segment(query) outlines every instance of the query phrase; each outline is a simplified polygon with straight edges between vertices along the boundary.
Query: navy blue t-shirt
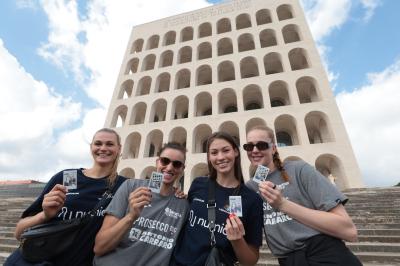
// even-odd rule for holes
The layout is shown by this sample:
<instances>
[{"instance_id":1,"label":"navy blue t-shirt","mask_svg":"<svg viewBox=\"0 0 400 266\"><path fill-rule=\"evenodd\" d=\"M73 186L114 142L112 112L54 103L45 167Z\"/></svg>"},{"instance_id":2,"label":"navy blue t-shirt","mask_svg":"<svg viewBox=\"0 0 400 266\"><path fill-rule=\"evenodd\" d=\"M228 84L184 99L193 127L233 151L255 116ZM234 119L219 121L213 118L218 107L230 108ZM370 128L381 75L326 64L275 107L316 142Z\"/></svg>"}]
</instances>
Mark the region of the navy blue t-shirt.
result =
<instances>
[{"instance_id":1,"label":"navy blue t-shirt","mask_svg":"<svg viewBox=\"0 0 400 266\"><path fill-rule=\"evenodd\" d=\"M188 199L190 206L190 210L188 219L183 230L182 230L175 248L172 263L174 265L180 265L203 266L211 249L210 242L210 237L207 207L209 177L198 177L192 182L188 195ZM254 192L242 184L238 193L242 198L242 209L243 217L240 218L244 226L245 232L244 238L248 244L257 248L262 245L263 212L262 207L263 203L260 197ZM237 259L232 246L227 238L225 229L226 221L229 215L229 197L235 193L235 188L226 188L221 186L216 183L215 200L216 198L216 226L215 231L216 245L223 250L225 255L229 256L233 261L237 261Z\"/></svg>"},{"instance_id":2,"label":"navy blue t-shirt","mask_svg":"<svg viewBox=\"0 0 400 266\"><path fill-rule=\"evenodd\" d=\"M68 170L77 170L77 189L69 189L66 198L64 205L60 211L52 220L66 220L81 217L86 213L92 210L101 198L103 194L108 188L108 182L107 177L96 179L85 176L82 171L84 169L65 169ZM73 246L68 253L62 255L52 262L56 265L92 265L92 261L94 256L93 250L95 237L102 224L104 217L104 210L112 199L110 198L91 221L80 232ZM49 181L39 197L22 213L22 218L34 215L42 211L42 203L44 195L48 193L57 184L63 184L63 170L52 177ZM112 191L112 195L127 178L118 175Z\"/></svg>"}]
</instances>

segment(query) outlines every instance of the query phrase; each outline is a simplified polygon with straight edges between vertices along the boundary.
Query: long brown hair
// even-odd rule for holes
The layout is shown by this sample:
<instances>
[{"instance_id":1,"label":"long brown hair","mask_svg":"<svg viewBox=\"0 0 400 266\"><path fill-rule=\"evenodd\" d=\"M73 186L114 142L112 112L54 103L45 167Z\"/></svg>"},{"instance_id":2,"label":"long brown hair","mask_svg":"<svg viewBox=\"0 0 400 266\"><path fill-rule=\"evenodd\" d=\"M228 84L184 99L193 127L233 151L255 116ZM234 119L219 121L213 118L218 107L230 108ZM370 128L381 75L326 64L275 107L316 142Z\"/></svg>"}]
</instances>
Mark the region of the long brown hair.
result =
<instances>
[{"instance_id":1,"label":"long brown hair","mask_svg":"<svg viewBox=\"0 0 400 266\"><path fill-rule=\"evenodd\" d=\"M235 140L230 134L221 131L213 133L208 139L207 142L207 150L206 148L207 156L207 160L210 179L211 178L216 180L217 176L217 172L213 166L212 165L209 159L209 149L212 142L216 139L222 139L226 141L231 145L233 149L237 151L238 154L239 155L235 157L234 168L234 174L236 179L241 183L243 183L243 176L242 172L241 165L240 151L238 145Z\"/></svg>"},{"instance_id":2,"label":"long brown hair","mask_svg":"<svg viewBox=\"0 0 400 266\"><path fill-rule=\"evenodd\" d=\"M108 178L110 186L112 186L115 182L118 175L117 168L118 168L119 158L120 156L118 155L115 159L113 163L113 165L110 171L109 177ZM93 136L91 146L93 143L94 138L98 133L103 132L110 133L115 135L117 140L117 144L121 147L121 139L119 135L115 130L108 128L103 128L96 131L96 132Z\"/></svg>"},{"instance_id":3,"label":"long brown hair","mask_svg":"<svg viewBox=\"0 0 400 266\"><path fill-rule=\"evenodd\" d=\"M262 126L260 125L258 126L252 127L247 133L247 134L252 131L256 130L260 130L266 132L268 136L271 140L273 144L274 144L276 148L276 152L273 155L273 162L276 168L281 172L281 176L282 178L285 182L289 182L289 177L287 173L284 168L283 163L280 158L276 143L275 136L275 135L272 129L266 126Z\"/></svg>"}]
</instances>

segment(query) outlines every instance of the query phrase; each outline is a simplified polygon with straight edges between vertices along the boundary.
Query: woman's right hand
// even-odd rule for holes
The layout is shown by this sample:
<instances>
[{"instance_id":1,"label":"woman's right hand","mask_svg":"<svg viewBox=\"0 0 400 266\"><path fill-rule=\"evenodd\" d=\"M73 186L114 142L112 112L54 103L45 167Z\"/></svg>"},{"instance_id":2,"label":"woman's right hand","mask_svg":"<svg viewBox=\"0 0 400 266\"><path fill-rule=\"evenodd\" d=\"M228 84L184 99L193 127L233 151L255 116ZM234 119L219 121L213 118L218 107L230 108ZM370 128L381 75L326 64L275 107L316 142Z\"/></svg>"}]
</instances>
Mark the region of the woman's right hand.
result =
<instances>
[{"instance_id":1,"label":"woman's right hand","mask_svg":"<svg viewBox=\"0 0 400 266\"><path fill-rule=\"evenodd\" d=\"M150 189L146 187L139 187L129 194L129 205L130 209L129 214L133 220L135 220L139 217L141 212L145 206L150 204L152 195L152 193Z\"/></svg>"},{"instance_id":2,"label":"woman's right hand","mask_svg":"<svg viewBox=\"0 0 400 266\"><path fill-rule=\"evenodd\" d=\"M42 203L42 207L45 218L45 220L48 220L54 217L61 209L64 205L65 200L67 191L66 187L60 184L56 184L50 192L44 195L44 198Z\"/></svg>"}]
</instances>

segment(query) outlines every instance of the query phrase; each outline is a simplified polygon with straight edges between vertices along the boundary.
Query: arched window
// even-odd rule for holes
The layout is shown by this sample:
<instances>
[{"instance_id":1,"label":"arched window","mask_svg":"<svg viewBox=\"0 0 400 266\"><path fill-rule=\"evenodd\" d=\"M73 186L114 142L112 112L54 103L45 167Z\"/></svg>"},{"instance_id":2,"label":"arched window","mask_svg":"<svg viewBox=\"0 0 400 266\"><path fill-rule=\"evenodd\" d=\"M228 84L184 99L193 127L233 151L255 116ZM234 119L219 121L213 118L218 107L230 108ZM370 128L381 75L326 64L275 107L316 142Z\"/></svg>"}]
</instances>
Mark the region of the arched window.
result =
<instances>
[{"instance_id":1,"label":"arched window","mask_svg":"<svg viewBox=\"0 0 400 266\"><path fill-rule=\"evenodd\" d=\"M307 60L307 56L306 52L307 51L302 48L294 48L296 49L292 49L289 53L289 60L291 65L291 69L294 70L298 70L302 69L309 68L309 64Z\"/></svg>"},{"instance_id":2,"label":"arched window","mask_svg":"<svg viewBox=\"0 0 400 266\"><path fill-rule=\"evenodd\" d=\"M248 33L247 33L240 35L238 39L238 48L239 52L247 51L250 50L254 50L255 48L254 40L252 35Z\"/></svg>"},{"instance_id":3,"label":"arched window","mask_svg":"<svg viewBox=\"0 0 400 266\"><path fill-rule=\"evenodd\" d=\"M149 54L151 55L148 55L144 58L142 66L142 71L145 71L154 69L155 64L155 60L156 58L154 54Z\"/></svg>"},{"instance_id":4,"label":"arched window","mask_svg":"<svg viewBox=\"0 0 400 266\"><path fill-rule=\"evenodd\" d=\"M192 61L192 48L189 46L185 46L179 50L178 57L178 63L180 64L190 62Z\"/></svg>"},{"instance_id":5,"label":"arched window","mask_svg":"<svg viewBox=\"0 0 400 266\"><path fill-rule=\"evenodd\" d=\"M280 54L273 52L264 56L264 63L265 71L266 75L278 73L283 72L283 67Z\"/></svg>"},{"instance_id":6,"label":"arched window","mask_svg":"<svg viewBox=\"0 0 400 266\"><path fill-rule=\"evenodd\" d=\"M301 40L300 37L298 26L291 24L292 25L287 25L282 29L282 33L284 40L285 43L289 43L296 42Z\"/></svg>"},{"instance_id":7,"label":"arched window","mask_svg":"<svg viewBox=\"0 0 400 266\"><path fill-rule=\"evenodd\" d=\"M193 28L191 27L184 27L186 28L182 29L181 34L181 42L183 42L193 40Z\"/></svg>"},{"instance_id":8,"label":"arched window","mask_svg":"<svg viewBox=\"0 0 400 266\"><path fill-rule=\"evenodd\" d=\"M143 47L144 40L142 39L138 39L134 41L132 45L131 52L132 53L137 53L142 51Z\"/></svg>"},{"instance_id":9,"label":"arched window","mask_svg":"<svg viewBox=\"0 0 400 266\"><path fill-rule=\"evenodd\" d=\"M248 14L241 14L236 17L236 29L238 30L251 27L251 22L250 15Z\"/></svg>"},{"instance_id":10,"label":"arched window","mask_svg":"<svg viewBox=\"0 0 400 266\"><path fill-rule=\"evenodd\" d=\"M197 72L196 84L197 86L211 84L212 82L212 74L211 67L208 65L203 65L198 68L196 74Z\"/></svg>"},{"instance_id":11,"label":"arched window","mask_svg":"<svg viewBox=\"0 0 400 266\"><path fill-rule=\"evenodd\" d=\"M208 37L206 36L211 36L212 34L212 27L210 23L206 22L204 23L202 23L199 27L199 38Z\"/></svg>"},{"instance_id":12,"label":"arched window","mask_svg":"<svg viewBox=\"0 0 400 266\"><path fill-rule=\"evenodd\" d=\"M224 18L219 20L218 19L217 26L217 33L220 34L231 31L231 23L229 19L228 18Z\"/></svg>"},{"instance_id":13,"label":"arched window","mask_svg":"<svg viewBox=\"0 0 400 266\"><path fill-rule=\"evenodd\" d=\"M175 89L179 89L186 88L190 87L190 77L191 75L189 70L187 69L183 69L179 71L178 71L176 75L175 88Z\"/></svg>"},{"instance_id":14,"label":"arched window","mask_svg":"<svg viewBox=\"0 0 400 266\"><path fill-rule=\"evenodd\" d=\"M164 36L164 46L166 46L170 45L175 44L176 34L176 32L174 31L171 31L167 32Z\"/></svg>"},{"instance_id":15,"label":"arched window","mask_svg":"<svg viewBox=\"0 0 400 266\"><path fill-rule=\"evenodd\" d=\"M233 47L232 42L230 38L224 38L220 40L219 40L217 44L218 50L218 56L226 55L228 54L232 54L233 52Z\"/></svg>"},{"instance_id":16,"label":"arched window","mask_svg":"<svg viewBox=\"0 0 400 266\"><path fill-rule=\"evenodd\" d=\"M280 21L283 20L289 19L293 18L293 14L291 6L289 5L284 4L284 5L279 6L277 9L278 18Z\"/></svg>"},{"instance_id":17,"label":"arched window","mask_svg":"<svg viewBox=\"0 0 400 266\"><path fill-rule=\"evenodd\" d=\"M230 61L223 61L225 62L221 62L218 66L218 82L223 82L228 81L235 80L235 71L233 63Z\"/></svg>"},{"instance_id":18,"label":"arched window","mask_svg":"<svg viewBox=\"0 0 400 266\"><path fill-rule=\"evenodd\" d=\"M158 35L155 35L151 36L148 40L147 46L147 50L158 48L159 41L159 37Z\"/></svg>"},{"instance_id":19,"label":"arched window","mask_svg":"<svg viewBox=\"0 0 400 266\"><path fill-rule=\"evenodd\" d=\"M260 42L261 48L273 46L277 45L277 39L276 41L275 31L271 29L266 29L262 31L261 31L259 36L260 38Z\"/></svg>"},{"instance_id":20,"label":"arched window","mask_svg":"<svg viewBox=\"0 0 400 266\"><path fill-rule=\"evenodd\" d=\"M257 62L256 58L252 57L244 57L240 62L240 66L241 78L248 78L252 77L259 76L259 74Z\"/></svg>"},{"instance_id":21,"label":"arched window","mask_svg":"<svg viewBox=\"0 0 400 266\"><path fill-rule=\"evenodd\" d=\"M287 132L283 131L279 132L278 131L276 135L277 139L277 143L278 147L292 146L293 144L291 137Z\"/></svg>"},{"instance_id":22,"label":"arched window","mask_svg":"<svg viewBox=\"0 0 400 266\"><path fill-rule=\"evenodd\" d=\"M200 60L210 58L212 57L212 48L210 43L208 42L202 42L198 47L198 60Z\"/></svg>"},{"instance_id":23,"label":"arched window","mask_svg":"<svg viewBox=\"0 0 400 266\"><path fill-rule=\"evenodd\" d=\"M261 25L265 24L273 22L272 21L270 11L267 9L263 9L256 12L256 17L257 25Z\"/></svg>"},{"instance_id":24,"label":"arched window","mask_svg":"<svg viewBox=\"0 0 400 266\"><path fill-rule=\"evenodd\" d=\"M160 67L164 67L171 66L173 62L173 52L171 50L167 50L161 54L160 61Z\"/></svg>"}]
</instances>

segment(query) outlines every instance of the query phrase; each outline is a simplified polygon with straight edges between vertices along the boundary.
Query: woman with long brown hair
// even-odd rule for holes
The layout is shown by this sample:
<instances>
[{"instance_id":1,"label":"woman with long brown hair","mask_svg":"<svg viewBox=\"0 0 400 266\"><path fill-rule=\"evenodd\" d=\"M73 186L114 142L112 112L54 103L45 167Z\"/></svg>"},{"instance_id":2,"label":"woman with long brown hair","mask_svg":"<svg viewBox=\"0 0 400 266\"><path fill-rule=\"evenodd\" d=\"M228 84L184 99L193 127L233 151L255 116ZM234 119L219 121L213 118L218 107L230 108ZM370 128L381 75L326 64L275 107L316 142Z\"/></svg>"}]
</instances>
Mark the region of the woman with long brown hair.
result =
<instances>
[{"instance_id":1,"label":"woman with long brown hair","mask_svg":"<svg viewBox=\"0 0 400 266\"><path fill-rule=\"evenodd\" d=\"M93 158L93 164L91 168L67 169L55 174L49 181L39 197L23 212L22 217L16 226L15 235L18 240L25 229L37 225L58 220L65 220L82 217L86 213L92 210L104 193L111 188L111 193L114 193L125 180L125 178L117 174L117 169L119 157L121 150L121 143L120 138L116 131L108 128L104 128L97 131L94 135L90 146L91 154ZM39 265L92 265L94 240L97 232L101 226L104 216L101 210L97 214L80 232L71 248L65 253L48 262L35 263ZM16 250L7 260L5 265L33 265L27 262L22 258L20 250ZM111 196L108 201L102 207L103 210L111 200ZM71 185L71 188L67 189L66 185ZM74 180L71 184L70 180Z\"/></svg>"},{"instance_id":2,"label":"woman with long brown hair","mask_svg":"<svg viewBox=\"0 0 400 266\"><path fill-rule=\"evenodd\" d=\"M253 179L245 184L255 191L259 191L264 200L264 226L268 245L272 252L279 260L280 265L300 265L304 266L311 265L362 265L359 261L344 244L342 240L351 241L357 241L357 230L351 219L344 208L347 198L321 174L312 166L301 160L283 163L280 158L276 144L274 133L270 128L263 126L251 128L247 134L247 142L243 146L251 163L254 168L260 165L268 167L269 171L266 180L258 184Z\"/></svg>"},{"instance_id":3,"label":"woman with long brown hair","mask_svg":"<svg viewBox=\"0 0 400 266\"><path fill-rule=\"evenodd\" d=\"M171 265L179 265L204 266L211 249L210 230L208 216L208 198L210 186L215 186L215 225L213 233L215 237L215 245L223 252L225 265L232 265L237 261L244 265L254 265L259 259L259 248L262 243L262 201L260 197L244 185L240 162L240 155L238 147L234 139L229 134L222 132L216 132L210 136L207 142L207 156L209 176L195 178L191 185L188 195L188 199L190 207L189 217L182 231L175 249ZM229 196L237 196L241 198L242 212L242 217L233 214L229 206Z\"/></svg>"}]
</instances>

